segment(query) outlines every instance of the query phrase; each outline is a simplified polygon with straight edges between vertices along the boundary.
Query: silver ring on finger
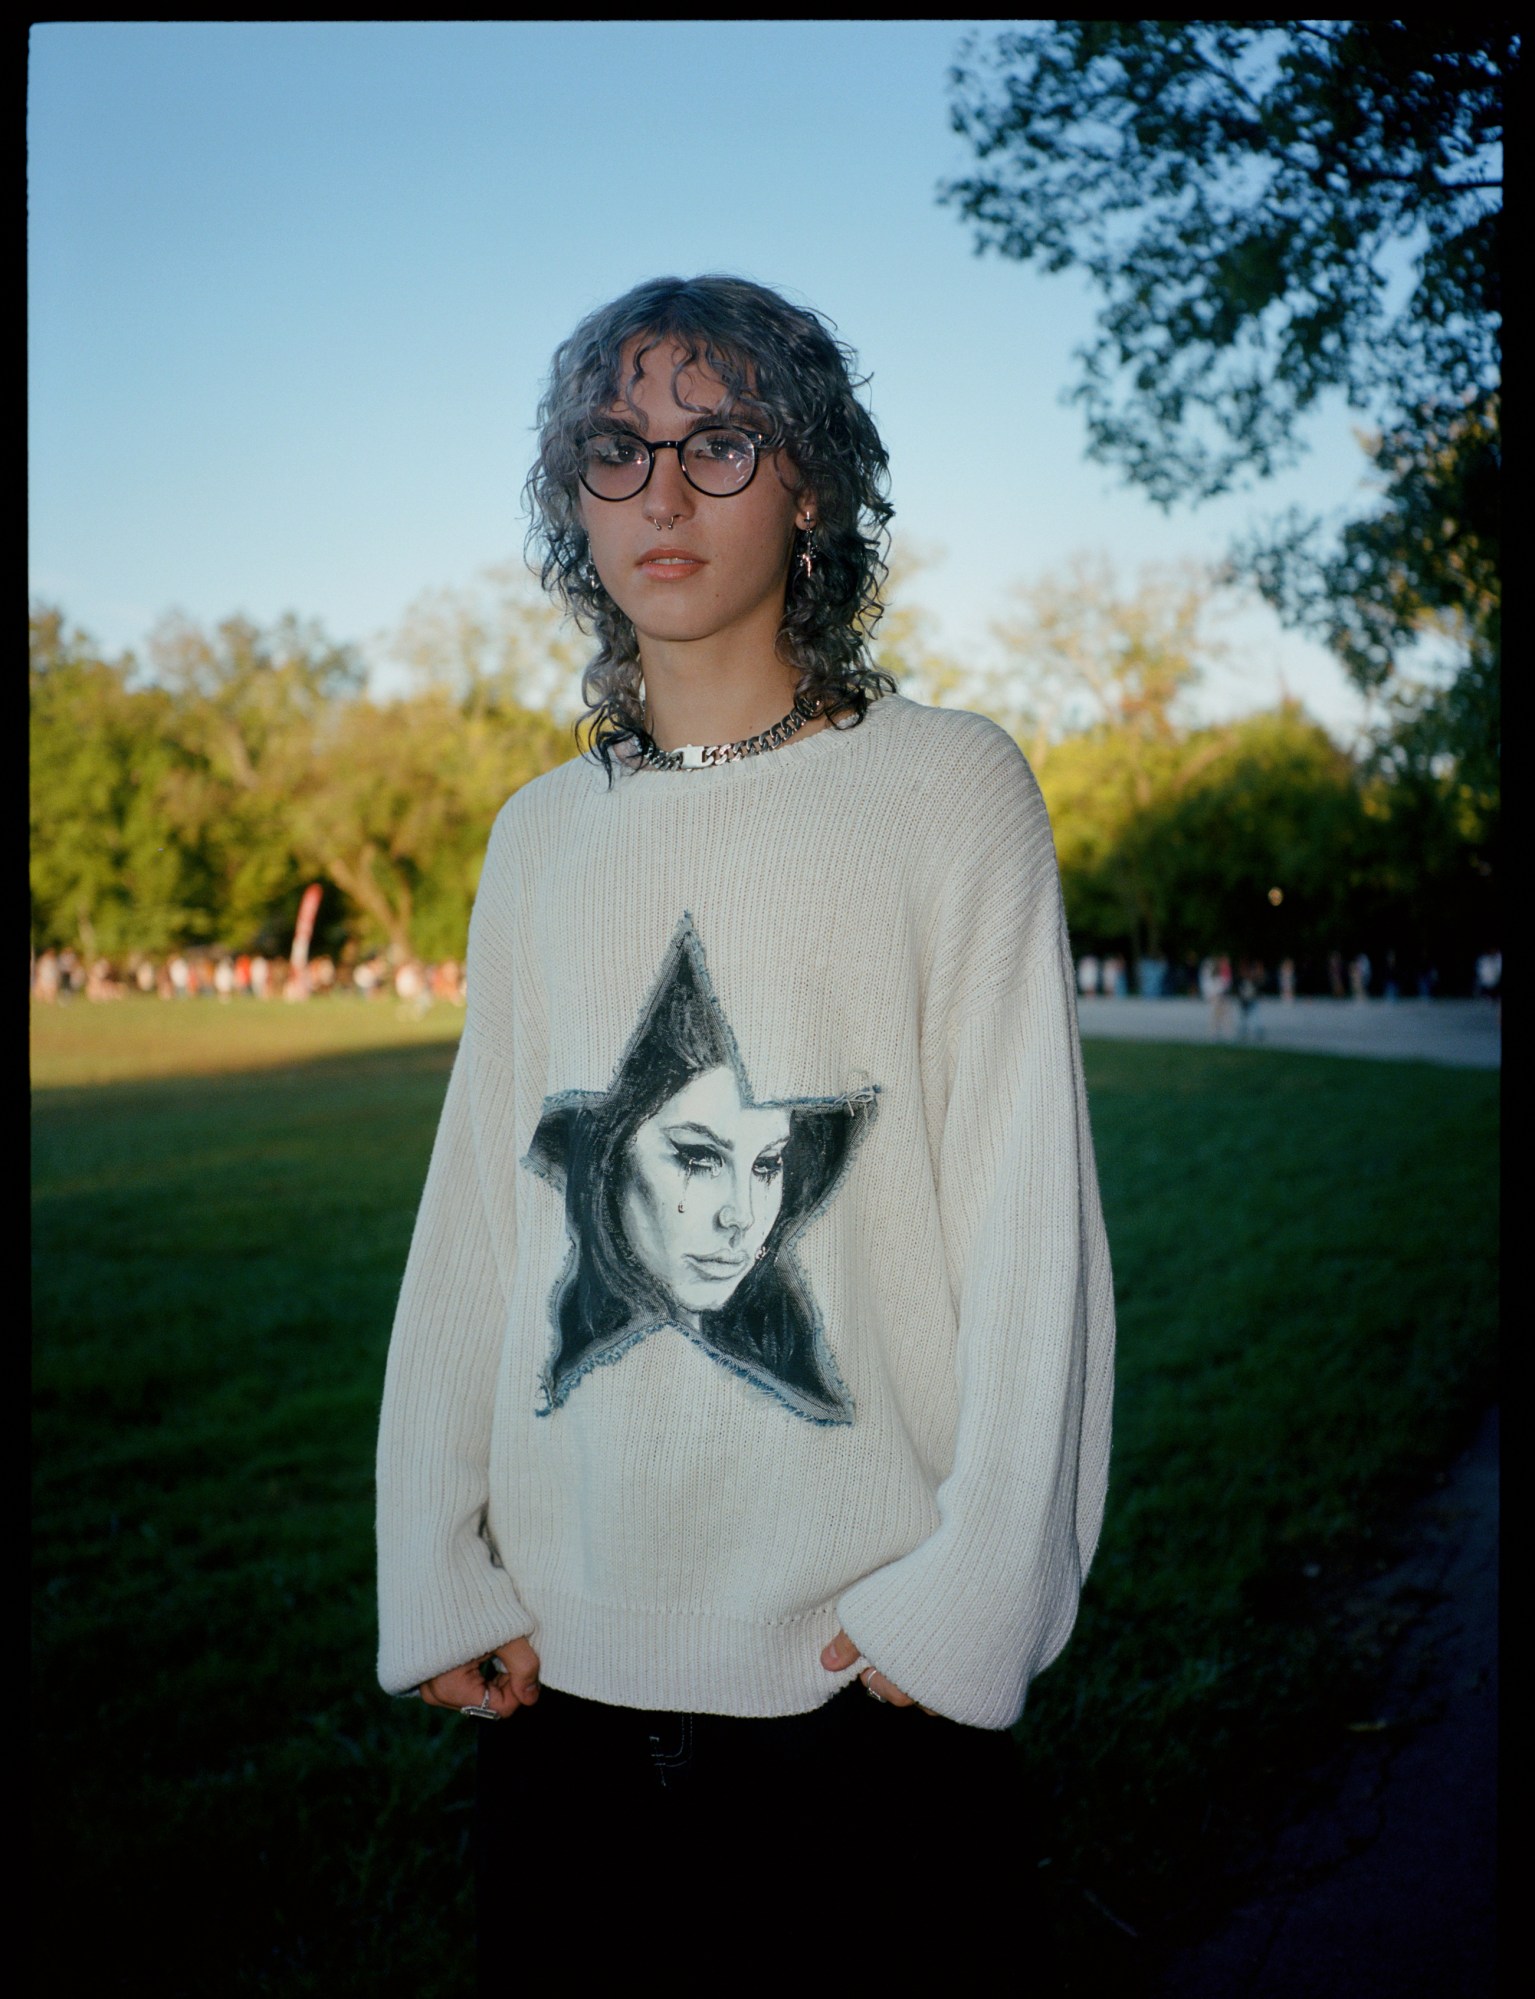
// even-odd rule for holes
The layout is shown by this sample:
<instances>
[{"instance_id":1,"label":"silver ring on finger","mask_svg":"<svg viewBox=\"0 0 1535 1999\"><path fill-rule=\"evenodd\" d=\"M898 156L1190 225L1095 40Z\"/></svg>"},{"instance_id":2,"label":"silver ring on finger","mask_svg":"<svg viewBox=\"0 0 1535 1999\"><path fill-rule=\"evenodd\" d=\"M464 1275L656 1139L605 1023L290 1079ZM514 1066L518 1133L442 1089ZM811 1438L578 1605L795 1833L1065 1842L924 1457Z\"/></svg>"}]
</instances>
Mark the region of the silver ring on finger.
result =
<instances>
[{"instance_id":1,"label":"silver ring on finger","mask_svg":"<svg viewBox=\"0 0 1535 1999\"><path fill-rule=\"evenodd\" d=\"M875 1669L871 1669L862 1682L866 1694L872 1699L881 1704L889 1704L885 1696L879 1693L872 1683Z\"/></svg>"},{"instance_id":2,"label":"silver ring on finger","mask_svg":"<svg viewBox=\"0 0 1535 1999\"><path fill-rule=\"evenodd\" d=\"M462 1706L459 1711L463 1716L484 1720L495 1721L499 1719L498 1711L489 1703L489 1690L493 1682L487 1681L479 1704Z\"/></svg>"}]
</instances>

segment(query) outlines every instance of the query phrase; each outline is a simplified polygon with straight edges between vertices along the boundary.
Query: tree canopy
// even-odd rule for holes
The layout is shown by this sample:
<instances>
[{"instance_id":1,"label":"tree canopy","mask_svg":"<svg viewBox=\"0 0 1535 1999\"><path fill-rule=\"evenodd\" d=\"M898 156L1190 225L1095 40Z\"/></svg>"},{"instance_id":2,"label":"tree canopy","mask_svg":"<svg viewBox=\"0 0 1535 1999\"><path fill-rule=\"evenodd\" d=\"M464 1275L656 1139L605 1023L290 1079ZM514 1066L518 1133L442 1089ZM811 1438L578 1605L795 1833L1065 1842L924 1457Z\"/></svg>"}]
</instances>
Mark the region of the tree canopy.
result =
<instances>
[{"instance_id":1,"label":"tree canopy","mask_svg":"<svg viewBox=\"0 0 1535 1999\"><path fill-rule=\"evenodd\" d=\"M885 660L906 687L989 713L1019 740L1034 767L1051 816L1071 932L1078 947L1187 964L1214 950L1261 962L1272 972L1288 956L1312 990L1326 987L1328 956L1365 950L1404 980L1433 966L1448 982L1463 981L1496 929L1483 823L1458 777L1417 759L1379 762L1349 754L1293 701L1233 721L1200 723L1191 696L1230 650L1221 628L1222 582L1192 565L1149 566L1125 580L1103 554L1081 553L1056 571L1016 584L993 630L997 653L986 666L943 660L919 617L906 610L898 635L920 640L907 655L895 645Z\"/></svg>"},{"instance_id":2,"label":"tree canopy","mask_svg":"<svg viewBox=\"0 0 1535 1999\"><path fill-rule=\"evenodd\" d=\"M104 660L55 606L38 607L31 616L31 872L33 945L68 945L118 961L184 947L285 949L304 884L317 877L330 885L321 927L331 946L387 947L396 959L461 957L489 825L511 791L576 751L570 729L506 696L516 654L510 639L496 650L501 673L463 676L459 657L429 657L415 617L415 684L391 699L370 698L357 652L332 643L318 626L288 617L267 631L237 617L208 630L178 616L164 620L151 637L147 673L130 656ZM536 658L538 603L520 613L528 653Z\"/></svg>"},{"instance_id":3,"label":"tree canopy","mask_svg":"<svg viewBox=\"0 0 1535 1999\"><path fill-rule=\"evenodd\" d=\"M184 949L285 951L305 884L326 884L315 949L461 960L487 835L505 797L576 750L570 727L516 698L557 660L567 694L579 669L547 604L499 572L468 591L433 595L406 619L392 652L409 677L393 696L369 691L358 654L297 617L264 629L236 618L208 628L169 618L152 635L145 664L103 657L52 607L34 611L31 640L32 941L122 963ZM1051 812L1072 933L1080 947L1183 962L1212 950L1298 964L1312 987L1324 979L1327 954L1359 950L1462 980L1491 937L1483 828L1458 778L1415 756L1369 771L1292 704L1236 722L1200 726L1186 698L1221 653L1216 582L1186 565L1119 579L1107 559L1089 555L1013 590L991 669L949 657L908 585L922 558L898 551L893 608L877 634L879 661L915 696L988 711L1025 746Z\"/></svg>"},{"instance_id":4,"label":"tree canopy","mask_svg":"<svg viewBox=\"0 0 1535 1999\"><path fill-rule=\"evenodd\" d=\"M1119 468L1161 505L1206 499L1292 463L1304 447L1304 417L1330 391L1368 416L1375 505L1340 531L1293 515L1234 554L1282 616L1321 635L1362 688L1384 688L1426 632L1453 643L1461 665L1449 697L1418 709L1419 736L1430 708L1441 746L1495 784L1498 734L1502 97L1519 64L1520 39L1508 18L1417 21L1043 21L971 38L951 74L953 127L974 146L977 170L939 193L974 227L977 249L1089 276L1103 304L1071 395L1085 409L1090 453Z\"/></svg>"}]
</instances>

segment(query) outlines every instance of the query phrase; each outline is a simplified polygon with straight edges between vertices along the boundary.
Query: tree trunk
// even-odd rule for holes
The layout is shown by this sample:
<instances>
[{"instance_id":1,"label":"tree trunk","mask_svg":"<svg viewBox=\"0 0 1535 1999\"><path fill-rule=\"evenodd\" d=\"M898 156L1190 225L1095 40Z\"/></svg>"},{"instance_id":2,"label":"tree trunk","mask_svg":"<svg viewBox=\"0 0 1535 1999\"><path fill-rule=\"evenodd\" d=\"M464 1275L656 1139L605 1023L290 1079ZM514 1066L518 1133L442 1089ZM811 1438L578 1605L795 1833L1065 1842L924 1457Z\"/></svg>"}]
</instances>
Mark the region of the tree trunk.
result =
<instances>
[{"instance_id":1,"label":"tree trunk","mask_svg":"<svg viewBox=\"0 0 1535 1999\"><path fill-rule=\"evenodd\" d=\"M382 926L389 940L388 956L393 964L413 957L410 934L412 903L409 887L403 880L398 882L399 907L392 903L378 880L372 865L377 855L377 848L370 841L354 863L333 852L326 854L324 869L342 890L361 908Z\"/></svg>"}]
</instances>

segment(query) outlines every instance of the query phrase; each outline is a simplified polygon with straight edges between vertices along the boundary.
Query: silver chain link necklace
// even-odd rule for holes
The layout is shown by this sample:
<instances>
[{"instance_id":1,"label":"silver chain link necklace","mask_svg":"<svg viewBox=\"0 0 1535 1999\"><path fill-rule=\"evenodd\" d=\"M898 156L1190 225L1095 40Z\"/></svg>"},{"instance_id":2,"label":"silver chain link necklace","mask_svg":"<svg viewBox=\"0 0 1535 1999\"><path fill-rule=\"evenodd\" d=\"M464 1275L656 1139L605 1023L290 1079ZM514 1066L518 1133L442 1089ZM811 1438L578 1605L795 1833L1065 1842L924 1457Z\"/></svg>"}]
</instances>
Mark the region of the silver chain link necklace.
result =
<instances>
[{"instance_id":1,"label":"silver chain link necklace","mask_svg":"<svg viewBox=\"0 0 1535 1999\"><path fill-rule=\"evenodd\" d=\"M663 751L647 736L639 737L639 751L636 761L641 768L671 771L705 768L744 758L777 748L788 741L822 712L820 703L801 694L797 696L793 708L779 721L757 735L733 743L707 745L685 744L672 751Z\"/></svg>"}]
</instances>

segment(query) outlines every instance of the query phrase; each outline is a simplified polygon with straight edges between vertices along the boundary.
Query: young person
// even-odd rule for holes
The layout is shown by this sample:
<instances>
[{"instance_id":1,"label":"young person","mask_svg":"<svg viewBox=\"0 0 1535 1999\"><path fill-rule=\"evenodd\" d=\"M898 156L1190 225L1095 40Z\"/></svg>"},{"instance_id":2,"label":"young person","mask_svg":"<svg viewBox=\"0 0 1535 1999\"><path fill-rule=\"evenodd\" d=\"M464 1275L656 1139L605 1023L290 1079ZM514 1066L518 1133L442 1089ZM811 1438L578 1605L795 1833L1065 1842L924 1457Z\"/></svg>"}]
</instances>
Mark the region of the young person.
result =
<instances>
[{"instance_id":1,"label":"young person","mask_svg":"<svg viewBox=\"0 0 1535 1999\"><path fill-rule=\"evenodd\" d=\"M1066 1644L1103 1513L1109 1434L1113 1302L1076 1033L1073 974L1052 843L1040 792L1014 742L984 717L914 705L868 659L887 517L885 454L843 349L817 315L735 277L648 282L592 314L555 353L529 492L545 581L593 635L589 753L521 789L495 821L471 925L467 1012L398 1305L384 1394L378 1468L382 1686L500 1725L481 1732L481 1915L486 1932L608 1851L617 1823L652 1827L625 1848L629 1875L704 1808L740 1842L787 1809L883 1868L915 1811L925 1854L1015 1864L1016 1847L981 1829L1010 1782L1010 1738L1030 1681Z\"/></svg>"}]
</instances>

